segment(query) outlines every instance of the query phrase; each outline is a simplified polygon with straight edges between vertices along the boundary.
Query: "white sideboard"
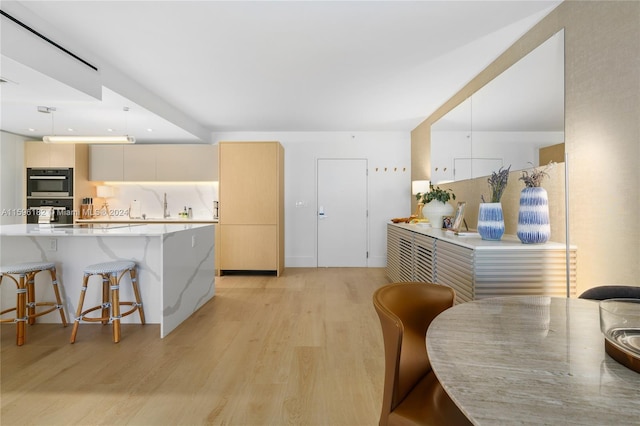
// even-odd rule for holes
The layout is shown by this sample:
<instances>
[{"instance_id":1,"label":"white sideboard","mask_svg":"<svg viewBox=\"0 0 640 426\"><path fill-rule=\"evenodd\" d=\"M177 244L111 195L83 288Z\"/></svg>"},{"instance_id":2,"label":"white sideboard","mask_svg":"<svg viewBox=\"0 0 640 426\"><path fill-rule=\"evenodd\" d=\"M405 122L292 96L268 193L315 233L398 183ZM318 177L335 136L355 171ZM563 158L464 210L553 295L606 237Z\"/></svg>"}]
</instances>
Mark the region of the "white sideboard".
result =
<instances>
[{"instance_id":1,"label":"white sideboard","mask_svg":"<svg viewBox=\"0 0 640 426\"><path fill-rule=\"evenodd\" d=\"M565 244L552 242L541 244L522 244L515 236L505 235L501 241L486 241L477 236L459 236L444 230L428 228L412 224L387 224L387 277L393 282L415 281L420 282L434 282L455 288L457 303L490 297L524 295L566 296L567 290L567 249ZM569 250L569 279L570 295L575 296L576 286L577 248L572 245Z\"/></svg>"}]
</instances>

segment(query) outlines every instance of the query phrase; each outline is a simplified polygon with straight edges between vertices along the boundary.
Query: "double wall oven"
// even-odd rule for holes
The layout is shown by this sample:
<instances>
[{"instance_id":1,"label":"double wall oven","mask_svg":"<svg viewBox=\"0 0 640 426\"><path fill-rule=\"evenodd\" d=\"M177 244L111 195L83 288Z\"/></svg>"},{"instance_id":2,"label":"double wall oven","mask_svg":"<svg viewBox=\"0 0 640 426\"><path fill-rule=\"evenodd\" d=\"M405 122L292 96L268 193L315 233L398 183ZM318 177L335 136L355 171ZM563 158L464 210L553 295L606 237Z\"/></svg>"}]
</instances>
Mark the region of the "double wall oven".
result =
<instances>
[{"instance_id":1,"label":"double wall oven","mask_svg":"<svg viewBox=\"0 0 640 426\"><path fill-rule=\"evenodd\" d=\"M27 168L26 178L27 194L27 206L28 212L27 219L27 223L45 223L68 224L73 223L73 168Z\"/></svg>"}]
</instances>

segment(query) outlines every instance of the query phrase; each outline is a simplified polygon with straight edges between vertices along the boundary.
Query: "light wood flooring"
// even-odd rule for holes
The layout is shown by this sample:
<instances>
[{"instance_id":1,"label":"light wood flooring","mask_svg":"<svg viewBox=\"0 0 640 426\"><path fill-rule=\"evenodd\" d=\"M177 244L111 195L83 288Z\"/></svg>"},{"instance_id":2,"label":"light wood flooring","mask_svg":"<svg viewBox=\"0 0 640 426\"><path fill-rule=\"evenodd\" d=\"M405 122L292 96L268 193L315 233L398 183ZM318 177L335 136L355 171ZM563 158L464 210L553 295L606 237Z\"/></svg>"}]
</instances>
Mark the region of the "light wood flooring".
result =
<instances>
[{"instance_id":1,"label":"light wood flooring","mask_svg":"<svg viewBox=\"0 0 640 426\"><path fill-rule=\"evenodd\" d=\"M301 425L377 425L381 406L384 362L381 330L371 299L373 291L387 282L382 268L288 268L281 277L263 276L225 276L217 278L216 297L163 340L159 338L159 325L124 325L121 343L112 344L110 326L81 324L76 344L68 344L71 327L64 328L59 324L38 324L27 327L27 341L23 347L15 347L15 325L1 325L1 395L0 421L1 425Z\"/></svg>"}]
</instances>

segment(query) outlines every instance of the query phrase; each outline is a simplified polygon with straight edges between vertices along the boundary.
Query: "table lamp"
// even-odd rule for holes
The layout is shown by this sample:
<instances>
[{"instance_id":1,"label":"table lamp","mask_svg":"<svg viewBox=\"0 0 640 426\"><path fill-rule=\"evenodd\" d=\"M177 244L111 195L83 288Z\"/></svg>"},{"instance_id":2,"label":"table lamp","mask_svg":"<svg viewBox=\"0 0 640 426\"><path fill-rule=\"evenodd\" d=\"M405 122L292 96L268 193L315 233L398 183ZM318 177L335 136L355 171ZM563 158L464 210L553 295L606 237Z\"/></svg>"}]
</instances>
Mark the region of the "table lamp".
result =
<instances>
[{"instance_id":1,"label":"table lamp","mask_svg":"<svg viewBox=\"0 0 640 426\"><path fill-rule=\"evenodd\" d=\"M429 192L430 188L430 180L417 180L412 182L412 193L415 197L418 194L423 194ZM418 218L422 218L422 208L424 207L424 203L422 203L422 197L418 201L417 208L415 216Z\"/></svg>"},{"instance_id":2,"label":"table lamp","mask_svg":"<svg viewBox=\"0 0 640 426\"><path fill-rule=\"evenodd\" d=\"M112 198L114 194L113 187L108 186L104 185L100 185L96 187L96 196L103 199L103 203L100 212L104 208L109 219L111 218L108 203L108 198Z\"/></svg>"}]
</instances>

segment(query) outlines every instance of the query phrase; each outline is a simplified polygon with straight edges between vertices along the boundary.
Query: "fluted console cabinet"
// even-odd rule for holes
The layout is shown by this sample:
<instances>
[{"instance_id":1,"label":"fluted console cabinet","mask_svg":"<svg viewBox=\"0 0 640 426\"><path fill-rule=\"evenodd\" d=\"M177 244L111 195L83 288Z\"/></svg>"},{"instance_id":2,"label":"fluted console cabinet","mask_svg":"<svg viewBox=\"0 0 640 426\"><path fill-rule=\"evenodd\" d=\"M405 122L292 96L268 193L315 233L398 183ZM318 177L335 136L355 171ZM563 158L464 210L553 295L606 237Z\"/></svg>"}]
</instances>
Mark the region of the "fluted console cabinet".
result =
<instances>
[{"instance_id":1,"label":"fluted console cabinet","mask_svg":"<svg viewBox=\"0 0 640 426\"><path fill-rule=\"evenodd\" d=\"M461 237L440 229L424 228L419 225L405 224L388 224L387 233L387 278L393 282L404 282L408 281L431 282L451 286L456 292L456 302L462 302L489 297L525 295L566 296L567 283L566 264L566 244L551 242L535 245L523 244L514 236L505 235L501 241L485 241L477 237ZM571 245L569 252L569 271L570 293L574 297L576 289L577 248Z\"/></svg>"}]
</instances>

